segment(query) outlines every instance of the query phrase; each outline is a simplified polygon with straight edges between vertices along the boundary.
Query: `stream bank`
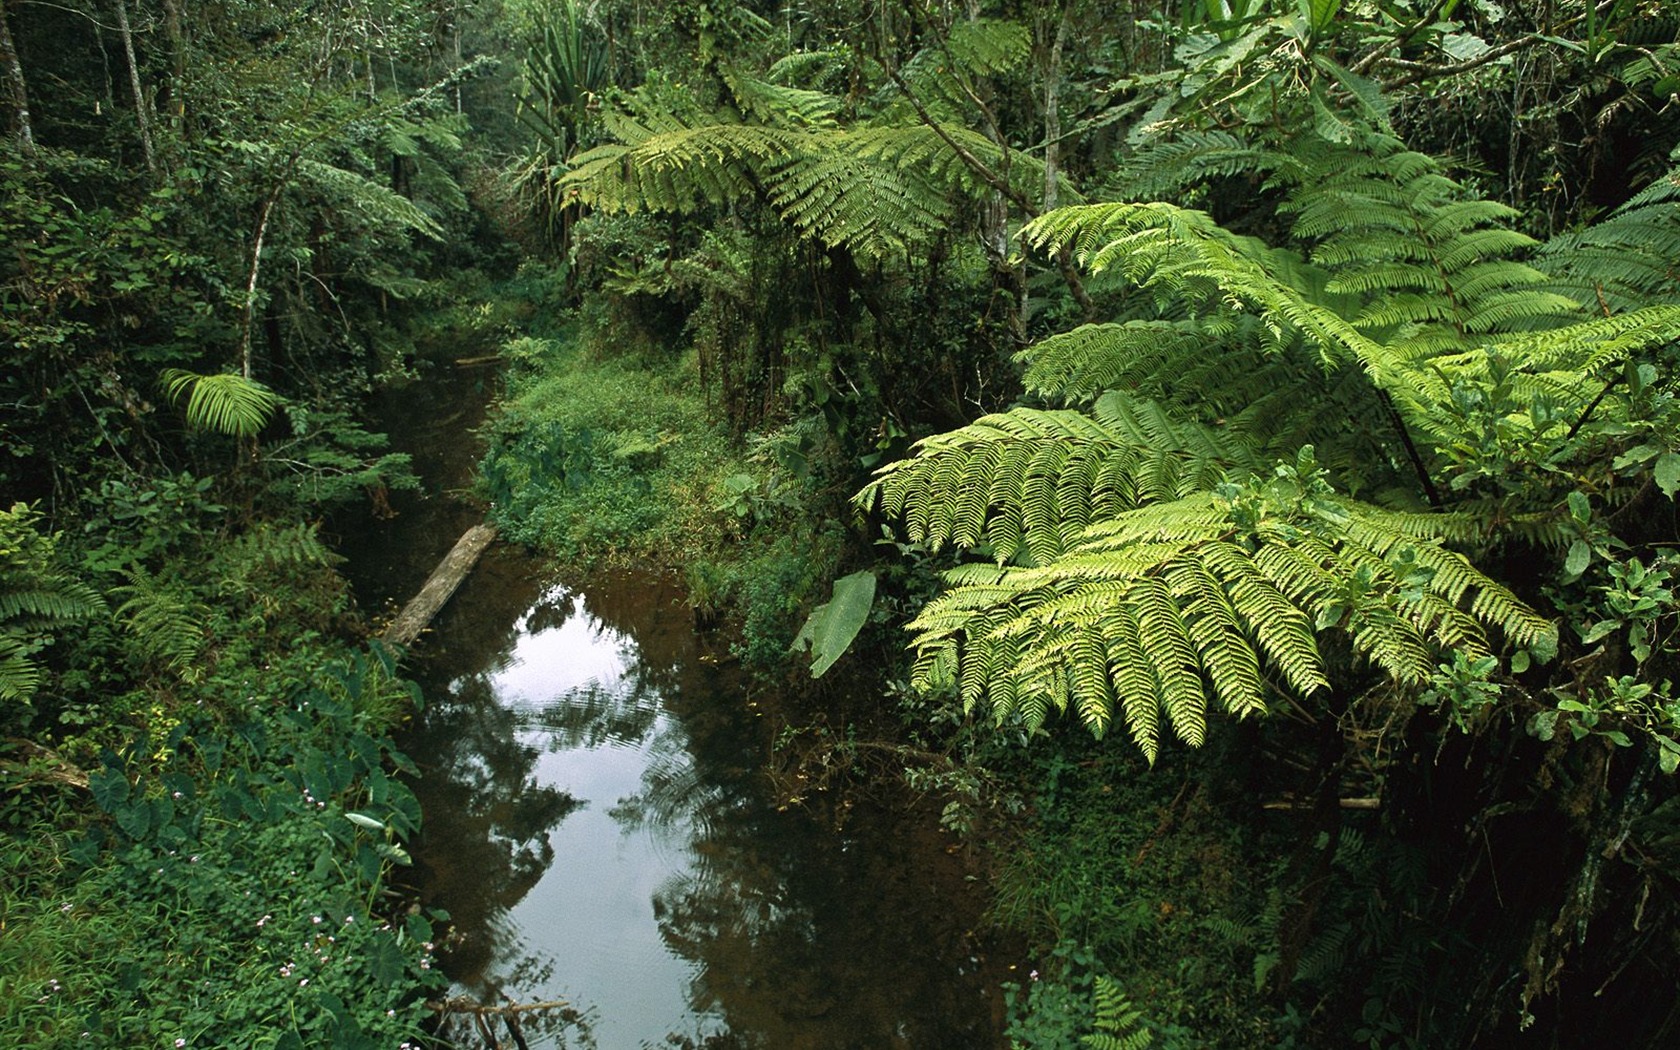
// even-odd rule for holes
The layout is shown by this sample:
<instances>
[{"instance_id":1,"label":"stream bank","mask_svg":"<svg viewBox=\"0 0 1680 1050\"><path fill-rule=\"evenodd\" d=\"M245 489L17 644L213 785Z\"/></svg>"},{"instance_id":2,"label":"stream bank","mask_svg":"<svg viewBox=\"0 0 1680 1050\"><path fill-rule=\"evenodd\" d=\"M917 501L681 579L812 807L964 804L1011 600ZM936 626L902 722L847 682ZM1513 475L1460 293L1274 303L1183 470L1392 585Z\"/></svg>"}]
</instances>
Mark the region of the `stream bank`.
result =
<instances>
[{"instance_id":1,"label":"stream bank","mask_svg":"<svg viewBox=\"0 0 1680 1050\"><path fill-rule=\"evenodd\" d=\"M501 543L491 549L417 646L409 667L428 701L404 747L423 770L417 789L427 821L415 850L421 902L450 911L455 928L441 961L459 988L488 998L565 999L580 1013L576 1024L526 1022L526 1034L543 1045L635 1049L647 1045L733 1047L981 1047L1000 1044L1002 1008L981 935L982 895L937 828L937 813L860 803L840 823L806 809L781 807L763 772L779 726L809 719L798 698L752 694L717 635L695 632L683 591L658 573L618 572L579 580L554 575L520 548ZM372 523L350 543L351 573L365 607L387 607L408 597L477 512L456 496L469 484L477 450L471 434L492 394L488 382L464 383L452 372L386 392L378 409L397 449L411 453L424 485L418 498L393 498L394 519Z\"/></svg>"}]
</instances>

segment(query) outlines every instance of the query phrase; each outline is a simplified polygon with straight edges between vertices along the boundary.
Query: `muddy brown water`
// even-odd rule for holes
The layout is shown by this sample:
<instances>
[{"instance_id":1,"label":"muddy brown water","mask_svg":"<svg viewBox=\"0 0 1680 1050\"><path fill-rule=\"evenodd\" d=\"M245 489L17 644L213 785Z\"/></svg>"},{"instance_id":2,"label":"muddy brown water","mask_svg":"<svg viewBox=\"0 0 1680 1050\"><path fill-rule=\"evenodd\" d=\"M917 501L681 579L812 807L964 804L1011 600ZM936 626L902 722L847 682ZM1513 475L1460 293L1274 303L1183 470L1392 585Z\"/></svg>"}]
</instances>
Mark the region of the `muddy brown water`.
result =
<instances>
[{"instance_id":1,"label":"muddy brown water","mask_svg":"<svg viewBox=\"0 0 1680 1050\"><path fill-rule=\"evenodd\" d=\"M667 577L628 572L570 580L514 546L497 544L445 608L406 665L428 699L403 746L423 771L416 787L426 816L414 871L423 903L449 911L454 929L441 962L459 990L493 1000L565 1000L577 1019L527 1017L523 1032L533 1047L692 1047L806 1050L999 1047L997 973L976 933L982 900L927 811L859 804L842 823L826 812L780 807L762 771L780 724L801 718L800 698L752 696L718 636L695 631L681 595ZM394 498L397 517L343 528L353 581L365 606L384 609L412 594L477 511L460 498L477 452L472 433L490 393L477 375L446 374L385 395L377 410L398 448L414 455L425 493Z\"/></svg>"}]
</instances>

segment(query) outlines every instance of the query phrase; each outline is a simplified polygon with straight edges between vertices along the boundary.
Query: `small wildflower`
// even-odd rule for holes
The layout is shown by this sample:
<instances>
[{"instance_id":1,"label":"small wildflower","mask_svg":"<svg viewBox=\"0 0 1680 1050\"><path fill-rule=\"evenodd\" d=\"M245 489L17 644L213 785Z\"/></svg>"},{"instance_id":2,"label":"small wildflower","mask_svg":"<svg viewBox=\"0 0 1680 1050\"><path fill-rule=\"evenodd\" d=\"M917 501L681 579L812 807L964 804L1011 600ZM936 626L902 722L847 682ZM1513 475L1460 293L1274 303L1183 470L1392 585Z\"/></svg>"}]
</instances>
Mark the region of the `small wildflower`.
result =
<instances>
[{"instance_id":1,"label":"small wildflower","mask_svg":"<svg viewBox=\"0 0 1680 1050\"><path fill-rule=\"evenodd\" d=\"M307 986L309 982L309 978L302 978L299 983L299 987L303 987Z\"/></svg>"},{"instance_id":2,"label":"small wildflower","mask_svg":"<svg viewBox=\"0 0 1680 1050\"><path fill-rule=\"evenodd\" d=\"M185 1047L187 1042L185 1038L176 1038L173 1045L177 1048L181 1048Z\"/></svg>"},{"instance_id":3,"label":"small wildflower","mask_svg":"<svg viewBox=\"0 0 1680 1050\"><path fill-rule=\"evenodd\" d=\"M323 922L322 916L318 915L312 916L312 924L318 925Z\"/></svg>"}]
</instances>

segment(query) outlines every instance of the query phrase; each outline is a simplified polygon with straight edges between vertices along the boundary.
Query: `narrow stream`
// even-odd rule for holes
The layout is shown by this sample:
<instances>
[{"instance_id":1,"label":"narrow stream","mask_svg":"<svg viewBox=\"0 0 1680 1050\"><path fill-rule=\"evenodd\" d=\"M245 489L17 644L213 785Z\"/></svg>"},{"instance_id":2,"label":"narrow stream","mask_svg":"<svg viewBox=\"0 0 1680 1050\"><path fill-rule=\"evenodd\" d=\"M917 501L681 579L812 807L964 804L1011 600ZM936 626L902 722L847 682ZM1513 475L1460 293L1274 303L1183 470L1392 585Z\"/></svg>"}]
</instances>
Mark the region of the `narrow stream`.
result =
<instances>
[{"instance_id":1,"label":"narrow stream","mask_svg":"<svg viewBox=\"0 0 1680 1050\"><path fill-rule=\"evenodd\" d=\"M799 808L779 809L761 772L775 729L711 636L695 633L679 592L661 578L633 573L562 583L517 549L497 545L438 618L409 665L428 701L405 747L419 765L426 830L416 849L424 903L449 911L455 928L442 962L459 988L487 999L565 1000L579 1018L526 1021L531 1046L640 1050L644 1047L783 1048L987 1048L999 1045L995 979L976 944L978 896L927 816L857 805L839 825ZM395 502L401 514L350 543L364 602L407 596L471 517L454 501L437 496ZM386 410L397 447L412 451L434 494L459 484L473 411L451 421L438 384L417 384Z\"/></svg>"}]
</instances>

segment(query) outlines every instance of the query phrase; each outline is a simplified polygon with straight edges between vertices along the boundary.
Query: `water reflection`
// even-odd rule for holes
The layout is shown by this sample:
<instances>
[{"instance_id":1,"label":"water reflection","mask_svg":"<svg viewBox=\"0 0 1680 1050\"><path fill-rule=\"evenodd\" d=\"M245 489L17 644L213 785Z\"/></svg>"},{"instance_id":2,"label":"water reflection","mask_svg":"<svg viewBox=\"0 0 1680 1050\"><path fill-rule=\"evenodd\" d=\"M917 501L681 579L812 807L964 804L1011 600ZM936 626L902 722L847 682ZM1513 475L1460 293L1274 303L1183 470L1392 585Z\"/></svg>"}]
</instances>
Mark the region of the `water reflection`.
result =
<instances>
[{"instance_id":1,"label":"water reflection","mask_svg":"<svg viewBox=\"0 0 1680 1050\"><path fill-rule=\"evenodd\" d=\"M585 1030L525 1027L533 1046L776 1048L984 1047L997 1044L991 1010L963 930L926 862L948 859L914 821L884 812L853 820L844 836L800 813L776 810L757 771L769 748L766 720L755 717L730 670L708 659L673 591L643 577L594 582L587 593L530 587L504 554L479 571L436 626L422 676L430 707L409 751L424 766L420 789L428 827L420 849L428 902L452 912L459 937L445 963L455 981L480 995L566 1000L588 1013Z\"/></svg>"}]
</instances>

